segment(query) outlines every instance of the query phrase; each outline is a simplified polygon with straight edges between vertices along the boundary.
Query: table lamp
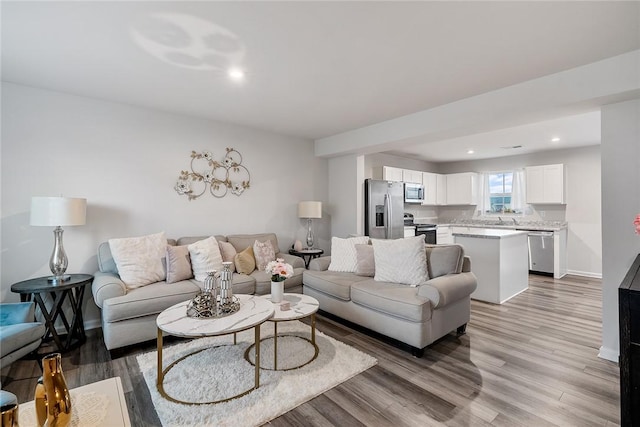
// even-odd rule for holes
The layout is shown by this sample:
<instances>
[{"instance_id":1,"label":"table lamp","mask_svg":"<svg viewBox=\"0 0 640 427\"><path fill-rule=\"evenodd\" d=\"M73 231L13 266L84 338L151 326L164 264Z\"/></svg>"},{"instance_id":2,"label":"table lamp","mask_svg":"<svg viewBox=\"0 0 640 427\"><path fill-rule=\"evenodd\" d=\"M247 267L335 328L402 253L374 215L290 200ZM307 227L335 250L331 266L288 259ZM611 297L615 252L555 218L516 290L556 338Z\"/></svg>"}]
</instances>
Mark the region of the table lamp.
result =
<instances>
[{"instance_id":1,"label":"table lamp","mask_svg":"<svg viewBox=\"0 0 640 427\"><path fill-rule=\"evenodd\" d=\"M322 217L322 202L316 201L303 201L298 203L298 218L307 218L307 228L308 226L306 241L307 245L307 249L313 249L314 239L312 228L312 219Z\"/></svg>"},{"instance_id":2,"label":"table lamp","mask_svg":"<svg viewBox=\"0 0 640 427\"><path fill-rule=\"evenodd\" d=\"M30 225L35 226L55 226L54 233L54 248L49 262L49 266L53 275L47 280L55 284L69 280L70 276L65 274L68 264L68 260L63 247L63 242L62 238L63 232L62 226L67 226L84 225L86 220L86 199L82 198L50 197L32 197L31 208Z\"/></svg>"}]
</instances>

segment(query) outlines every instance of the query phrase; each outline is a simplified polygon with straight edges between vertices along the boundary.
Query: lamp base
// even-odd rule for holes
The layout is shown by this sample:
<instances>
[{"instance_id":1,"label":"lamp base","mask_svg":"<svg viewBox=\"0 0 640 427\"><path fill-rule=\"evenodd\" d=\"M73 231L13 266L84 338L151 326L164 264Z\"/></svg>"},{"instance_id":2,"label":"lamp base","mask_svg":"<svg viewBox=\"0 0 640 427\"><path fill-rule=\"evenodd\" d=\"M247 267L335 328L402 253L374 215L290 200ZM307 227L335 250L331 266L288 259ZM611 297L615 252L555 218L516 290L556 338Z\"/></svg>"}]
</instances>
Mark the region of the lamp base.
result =
<instances>
[{"instance_id":1,"label":"lamp base","mask_svg":"<svg viewBox=\"0 0 640 427\"><path fill-rule=\"evenodd\" d=\"M64 275L60 276L51 276L47 277L47 282L54 284L60 284L69 280L70 280L71 276L69 275Z\"/></svg>"}]
</instances>

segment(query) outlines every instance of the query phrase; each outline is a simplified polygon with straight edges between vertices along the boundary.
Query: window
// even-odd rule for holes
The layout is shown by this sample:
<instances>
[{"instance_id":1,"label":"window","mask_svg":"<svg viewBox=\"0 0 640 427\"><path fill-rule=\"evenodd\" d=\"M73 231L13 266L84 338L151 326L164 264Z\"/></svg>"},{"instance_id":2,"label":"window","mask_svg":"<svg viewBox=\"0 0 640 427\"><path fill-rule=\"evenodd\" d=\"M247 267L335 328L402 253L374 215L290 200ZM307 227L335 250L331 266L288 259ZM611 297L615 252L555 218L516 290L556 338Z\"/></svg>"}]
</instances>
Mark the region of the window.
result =
<instances>
[{"instance_id":1,"label":"window","mask_svg":"<svg viewBox=\"0 0 640 427\"><path fill-rule=\"evenodd\" d=\"M516 213L511 204L513 184L513 172L493 172L489 174L489 208L486 213Z\"/></svg>"}]
</instances>

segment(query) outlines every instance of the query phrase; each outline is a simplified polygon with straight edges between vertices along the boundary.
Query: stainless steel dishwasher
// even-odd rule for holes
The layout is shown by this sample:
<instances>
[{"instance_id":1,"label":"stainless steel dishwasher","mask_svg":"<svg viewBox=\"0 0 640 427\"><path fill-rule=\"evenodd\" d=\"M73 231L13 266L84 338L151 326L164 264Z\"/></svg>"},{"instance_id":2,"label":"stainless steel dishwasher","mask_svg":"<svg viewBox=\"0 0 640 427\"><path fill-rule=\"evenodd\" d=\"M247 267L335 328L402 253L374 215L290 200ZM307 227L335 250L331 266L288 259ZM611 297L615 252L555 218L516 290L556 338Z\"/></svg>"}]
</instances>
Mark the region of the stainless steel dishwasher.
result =
<instances>
[{"instance_id":1,"label":"stainless steel dishwasher","mask_svg":"<svg viewBox=\"0 0 640 427\"><path fill-rule=\"evenodd\" d=\"M529 260L529 270L532 272L554 275L554 232L536 231L529 231L528 234Z\"/></svg>"}]
</instances>

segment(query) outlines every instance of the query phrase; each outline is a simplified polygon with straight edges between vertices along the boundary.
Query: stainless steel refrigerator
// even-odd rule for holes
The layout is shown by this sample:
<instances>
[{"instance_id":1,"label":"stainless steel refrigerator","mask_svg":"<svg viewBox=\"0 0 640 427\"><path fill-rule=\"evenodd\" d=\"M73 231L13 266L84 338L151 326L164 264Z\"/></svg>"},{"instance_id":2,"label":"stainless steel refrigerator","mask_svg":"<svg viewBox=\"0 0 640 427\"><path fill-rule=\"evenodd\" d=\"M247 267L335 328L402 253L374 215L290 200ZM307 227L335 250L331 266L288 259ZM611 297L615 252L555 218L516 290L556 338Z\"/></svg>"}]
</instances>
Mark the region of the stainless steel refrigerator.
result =
<instances>
[{"instance_id":1,"label":"stainless steel refrigerator","mask_svg":"<svg viewBox=\"0 0 640 427\"><path fill-rule=\"evenodd\" d=\"M395 239L404 237L404 191L402 182L397 182L381 180L365 179L365 235L375 238L382 239Z\"/></svg>"}]
</instances>

